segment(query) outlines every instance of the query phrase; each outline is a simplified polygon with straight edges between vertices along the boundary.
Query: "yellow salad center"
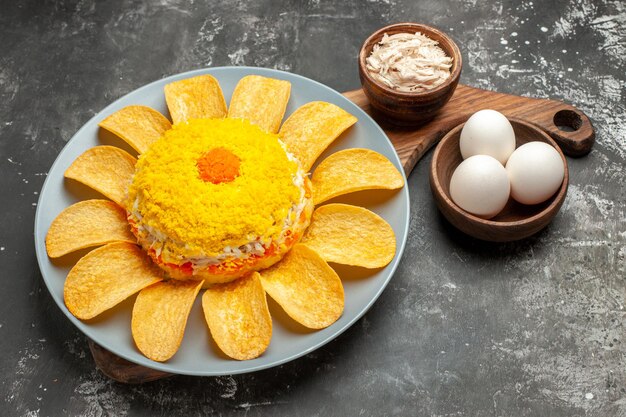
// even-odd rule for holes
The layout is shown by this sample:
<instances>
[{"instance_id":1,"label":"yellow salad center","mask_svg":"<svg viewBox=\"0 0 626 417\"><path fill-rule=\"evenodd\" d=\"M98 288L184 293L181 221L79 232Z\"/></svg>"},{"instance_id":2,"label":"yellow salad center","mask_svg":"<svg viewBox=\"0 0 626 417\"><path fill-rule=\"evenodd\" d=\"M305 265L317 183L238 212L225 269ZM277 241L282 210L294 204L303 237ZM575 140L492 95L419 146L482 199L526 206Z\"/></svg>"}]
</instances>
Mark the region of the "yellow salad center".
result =
<instances>
[{"instance_id":1,"label":"yellow salad center","mask_svg":"<svg viewBox=\"0 0 626 417\"><path fill-rule=\"evenodd\" d=\"M193 119L176 125L139 157L126 204L127 210L139 213L143 225L161 232L169 238L182 243L192 252L200 251L209 256L218 255L226 246L239 247L260 237L271 238L280 235L291 207L299 203L302 190L294 184L294 177L298 171L298 163L289 157L277 135L266 132L245 120L239 119ZM207 155L226 155L232 160L239 159L237 175L229 175L227 181L215 183L202 178L201 174L207 162ZM211 170L215 171L217 165L211 164Z\"/></svg>"}]
</instances>

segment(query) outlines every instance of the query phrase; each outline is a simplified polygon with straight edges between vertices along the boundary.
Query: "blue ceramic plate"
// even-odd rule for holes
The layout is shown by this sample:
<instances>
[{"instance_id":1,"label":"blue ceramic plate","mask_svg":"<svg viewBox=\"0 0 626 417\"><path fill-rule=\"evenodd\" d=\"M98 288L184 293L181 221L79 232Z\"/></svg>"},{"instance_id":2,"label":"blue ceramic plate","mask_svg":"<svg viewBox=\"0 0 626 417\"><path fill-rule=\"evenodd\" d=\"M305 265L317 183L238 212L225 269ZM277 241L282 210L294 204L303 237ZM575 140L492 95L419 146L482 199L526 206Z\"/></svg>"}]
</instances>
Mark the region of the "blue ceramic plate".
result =
<instances>
[{"instance_id":1,"label":"blue ceramic plate","mask_svg":"<svg viewBox=\"0 0 626 417\"><path fill-rule=\"evenodd\" d=\"M201 74L210 74L218 79L228 103L236 83L244 76L254 74L286 80L292 84L291 97L286 111L287 116L306 102L319 100L334 103L357 117L359 121L323 154L318 162L337 150L356 147L372 149L386 156L403 172L400 161L391 143L378 125L357 106L331 88L304 77L276 70L245 67L222 67L189 72L165 78L135 90L108 106L83 126L66 145L51 168L41 192L35 222L35 243L38 262L45 282L54 300L67 317L87 336L106 349L130 361L151 368L172 373L194 375L223 375L250 372L276 366L311 352L335 338L357 321L370 307L379 296L391 278L401 258L407 237L409 220L409 197L407 187L395 192L361 192L345 198L341 201L362 205L379 214L393 227L397 240L397 255L387 267L370 272L355 268L342 267L338 271L340 275L358 275L358 279L344 279L345 295L345 310L341 318L328 328L318 331L307 331L289 321L274 303L270 302L270 311L274 319L273 335L270 346L260 358L247 361L234 361L223 356L212 342L203 316L199 296L193 307L182 344L176 355L166 363L158 363L144 357L136 348L131 336L130 323L133 297L100 317L86 322L77 319L67 309L63 300L63 284L72 262L54 263L46 256L45 237L52 220L64 209L77 201L96 196L82 187L64 181L63 173L78 155L92 147L106 143L99 135L98 122L125 106L140 104L152 107L168 115L162 88L168 83ZM123 146L121 141L112 143Z\"/></svg>"}]
</instances>

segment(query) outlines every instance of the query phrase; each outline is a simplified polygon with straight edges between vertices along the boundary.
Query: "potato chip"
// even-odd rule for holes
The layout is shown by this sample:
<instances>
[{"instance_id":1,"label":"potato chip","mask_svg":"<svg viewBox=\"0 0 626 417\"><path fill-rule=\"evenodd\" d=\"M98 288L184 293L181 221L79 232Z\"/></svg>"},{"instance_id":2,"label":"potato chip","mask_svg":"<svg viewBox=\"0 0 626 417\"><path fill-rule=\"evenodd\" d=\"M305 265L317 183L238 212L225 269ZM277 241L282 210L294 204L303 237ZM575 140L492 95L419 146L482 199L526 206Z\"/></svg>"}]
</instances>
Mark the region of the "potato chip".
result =
<instances>
[{"instance_id":1,"label":"potato chip","mask_svg":"<svg viewBox=\"0 0 626 417\"><path fill-rule=\"evenodd\" d=\"M65 177L75 180L84 184L106 196L121 206L127 194L127 190L135 170L136 159L121 149L111 146L97 146L87 150L76 159L65 172Z\"/></svg>"},{"instance_id":2,"label":"potato chip","mask_svg":"<svg viewBox=\"0 0 626 417\"><path fill-rule=\"evenodd\" d=\"M394 232L390 225L378 215L364 208L343 204L329 204L320 207L315 210L312 216L310 225L302 238L302 242L316 251L325 261L368 268L377 268L385 266L393 259L396 249L396 240Z\"/></svg>"},{"instance_id":3,"label":"potato chip","mask_svg":"<svg viewBox=\"0 0 626 417\"><path fill-rule=\"evenodd\" d=\"M299 159L303 169L308 172L318 157L332 142L357 121L357 118L334 104L323 102L311 102L300 107L285 121L280 130L279 135L290 151Z\"/></svg>"},{"instance_id":4,"label":"potato chip","mask_svg":"<svg viewBox=\"0 0 626 417\"><path fill-rule=\"evenodd\" d=\"M286 108L290 96L291 84L287 81L269 78L256 75L249 75L241 79L238 83L233 93L228 113L228 118L243 118L271 133L277 133L280 127Z\"/></svg>"},{"instance_id":5,"label":"potato chip","mask_svg":"<svg viewBox=\"0 0 626 417\"><path fill-rule=\"evenodd\" d=\"M132 105L124 108L114 113L99 123L100 127L107 130L121 138L140 154L146 151L152 143L159 139L167 130L171 129L171 123L167 118L157 111L149 107L137 105Z\"/></svg>"},{"instance_id":6,"label":"potato chip","mask_svg":"<svg viewBox=\"0 0 626 417\"><path fill-rule=\"evenodd\" d=\"M226 116L227 112L226 103L219 82L212 75L202 75L177 81L167 84L164 89L166 102L172 119L174 124L183 122L189 119L196 118L222 118Z\"/></svg>"},{"instance_id":7,"label":"potato chip","mask_svg":"<svg viewBox=\"0 0 626 417\"><path fill-rule=\"evenodd\" d=\"M133 309L131 327L133 338L139 350L147 357L155 361L161 362L170 359L177 351L182 341L188 317L197 295L204 281L182 281L170 280L157 283L142 290L138 295Z\"/></svg>"},{"instance_id":8,"label":"potato chip","mask_svg":"<svg viewBox=\"0 0 626 417\"><path fill-rule=\"evenodd\" d=\"M162 272L138 246L125 242L118 242L108 244L92 251L79 260L69 273L66 279L64 289L64 300L69 311L78 318L85 320L90 319L113 307L135 293L148 286L162 280Z\"/></svg>"},{"instance_id":9,"label":"potato chip","mask_svg":"<svg viewBox=\"0 0 626 417\"><path fill-rule=\"evenodd\" d=\"M261 355L267 348L270 342L272 334L272 323L265 294L257 272L254 272L227 284L215 285L206 290L202 298L202 302L205 318L212 336L218 346L225 354L234 359L241 360L253 359Z\"/></svg>"},{"instance_id":10,"label":"potato chip","mask_svg":"<svg viewBox=\"0 0 626 417\"><path fill-rule=\"evenodd\" d=\"M373 189L398 189L404 185L403 177L393 164L384 156L372 150L354 148L337 152L331 155L319 164L312 175L313 195L313 200L316 205L335 197L362 190Z\"/></svg>"},{"instance_id":11,"label":"potato chip","mask_svg":"<svg viewBox=\"0 0 626 417\"><path fill-rule=\"evenodd\" d=\"M299 323L309 328L318 329L328 327L340 317L344 308L344 290L340 279L334 270L312 249L302 244L297 244L280 262L265 270L261 271L261 281L264 289L285 311L292 318Z\"/></svg>"},{"instance_id":12,"label":"potato chip","mask_svg":"<svg viewBox=\"0 0 626 417\"><path fill-rule=\"evenodd\" d=\"M57 258L80 249L102 245L113 242L120 241L136 243L136 239L131 232L126 217L126 212L118 205L110 201L97 199L79 202L63 210L53 221L46 236L46 247L49 258Z\"/></svg>"}]
</instances>

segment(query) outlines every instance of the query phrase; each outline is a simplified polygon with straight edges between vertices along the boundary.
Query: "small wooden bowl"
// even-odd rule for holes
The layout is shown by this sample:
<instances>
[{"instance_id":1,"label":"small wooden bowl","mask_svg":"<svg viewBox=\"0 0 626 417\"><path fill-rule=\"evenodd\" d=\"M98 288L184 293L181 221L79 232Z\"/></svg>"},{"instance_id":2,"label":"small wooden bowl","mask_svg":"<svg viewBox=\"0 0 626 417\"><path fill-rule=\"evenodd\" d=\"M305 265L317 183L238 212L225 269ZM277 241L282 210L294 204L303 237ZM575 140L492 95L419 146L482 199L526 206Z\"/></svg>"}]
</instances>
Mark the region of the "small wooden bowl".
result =
<instances>
[{"instance_id":1,"label":"small wooden bowl","mask_svg":"<svg viewBox=\"0 0 626 417\"><path fill-rule=\"evenodd\" d=\"M557 150L563 162L565 170L563 183L559 189L551 198L544 202L536 205L523 205L510 198L505 207L496 217L486 220L466 212L454 203L450 197L449 186L452 175L457 167L463 160L460 152L459 143L460 134L464 124L459 125L452 130L441 140L436 149L433 156L430 173L430 186L438 208L450 223L467 234L480 239L495 242L504 242L522 239L532 235L546 226L555 216L564 202L568 186L569 175L566 159L557 144L543 131L524 121L515 119L509 119L513 127L516 138L516 148L530 141L541 141L549 144Z\"/></svg>"},{"instance_id":2,"label":"small wooden bowl","mask_svg":"<svg viewBox=\"0 0 626 417\"><path fill-rule=\"evenodd\" d=\"M400 126L417 126L425 123L434 118L437 113L448 101L452 96L459 81L462 67L462 57L458 47L451 38L439 30L429 26L415 23L398 23L381 28L366 39L359 53L359 74L363 90L369 101L373 111L383 116L385 120ZM414 33L419 32L437 41L447 55L453 58L453 64L451 70L451 75L445 82L433 89L423 92L409 93L396 91L374 80L366 69L366 58L370 55L374 45L379 43L385 33L389 35L400 33Z\"/></svg>"}]
</instances>

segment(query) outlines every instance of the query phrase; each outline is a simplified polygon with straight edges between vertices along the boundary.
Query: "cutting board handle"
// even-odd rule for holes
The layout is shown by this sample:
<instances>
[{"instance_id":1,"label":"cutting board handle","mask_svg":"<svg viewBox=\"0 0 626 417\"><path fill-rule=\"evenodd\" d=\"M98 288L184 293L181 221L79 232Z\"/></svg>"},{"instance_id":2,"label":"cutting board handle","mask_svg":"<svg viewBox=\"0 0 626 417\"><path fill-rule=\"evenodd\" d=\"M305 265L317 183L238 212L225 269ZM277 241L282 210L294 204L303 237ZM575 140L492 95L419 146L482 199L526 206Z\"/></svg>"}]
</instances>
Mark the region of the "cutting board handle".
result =
<instances>
[{"instance_id":1,"label":"cutting board handle","mask_svg":"<svg viewBox=\"0 0 626 417\"><path fill-rule=\"evenodd\" d=\"M559 145L565 154L569 156L576 157L585 155L590 152L595 140L595 134L593 126L590 120L584 113L573 106L554 100L547 100L529 99L538 102L542 102L542 111L530 112L526 115L525 119L539 127L551 136Z\"/></svg>"}]
</instances>

